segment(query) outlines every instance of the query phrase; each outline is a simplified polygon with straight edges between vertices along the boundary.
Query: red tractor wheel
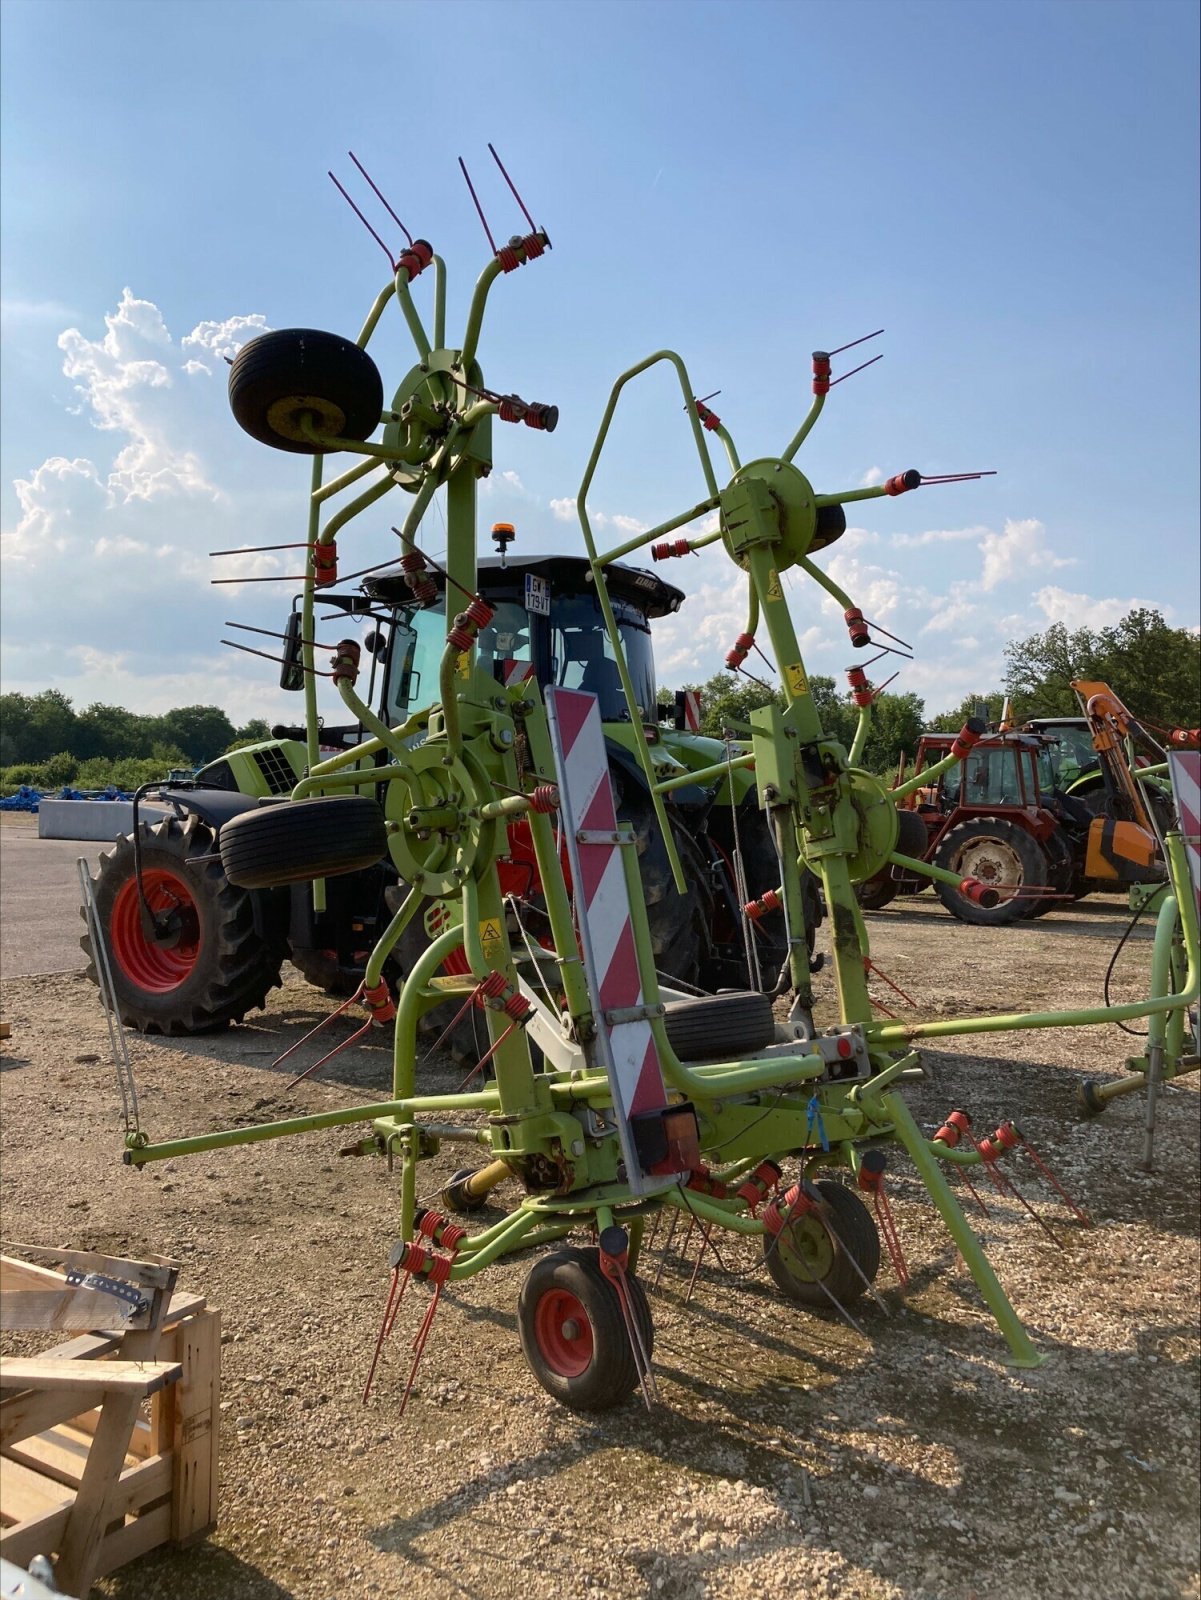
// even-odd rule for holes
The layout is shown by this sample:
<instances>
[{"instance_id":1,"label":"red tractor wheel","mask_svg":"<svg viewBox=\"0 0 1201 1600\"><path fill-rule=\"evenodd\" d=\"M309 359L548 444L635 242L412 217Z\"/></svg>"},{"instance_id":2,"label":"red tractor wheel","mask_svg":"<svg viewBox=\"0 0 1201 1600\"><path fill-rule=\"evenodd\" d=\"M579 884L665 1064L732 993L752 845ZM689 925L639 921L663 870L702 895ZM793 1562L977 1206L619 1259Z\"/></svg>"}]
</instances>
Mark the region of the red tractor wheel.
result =
<instances>
[{"instance_id":1,"label":"red tractor wheel","mask_svg":"<svg viewBox=\"0 0 1201 1600\"><path fill-rule=\"evenodd\" d=\"M539 1384L556 1399L574 1410L591 1411L607 1410L624 1402L639 1384L639 1371L617 1290L601 1270L597 1248L556 1250L537 1261L524 1284L518 1304L519 1331L524 1355ZM653 1324L643 1288L635 1277L627 1275L630 1300L643 1347L649 1360L653 1344Z\"/></svg>"},{"instance_id":2,"label":"red tractor wheel","mask_svg":"<svg viewBox=\"0 0 1201 1600\"><path fill-rule=\"evenodd\" d=\"M988 909L974 903L950 885L938 883L935 889L946 908L962 921L983 925L1005 924L1030 917L1042 899L1048 878L1048 859L1040 843L1022 827L1002 819L984 817L960 823L942 838L934 857L935 864L955 873L960 879L973 878L999 892L998 904Z\"/></svg>"},{"instance_id":3,"label":"red tractor wheel","mask_svg":"<svg viewBox=\"0 0 1201 1600\"><path fill-rule=\"evenodd\" d=\"M256 928L251 896L229 883L215 855L214 836L209 826L194 817L141 824L142 884L155 927L152 935L144 927L136 877L132 834L103 856L93 884L98 924L106 949L121 1021L145 1033L185 1035L216 1031L264 1004L269 988L278 986L283 946L272 946ZM89 962L88 975L96 980L96 957L89 932L80 941Z\"/></svg>"}]
</instances>

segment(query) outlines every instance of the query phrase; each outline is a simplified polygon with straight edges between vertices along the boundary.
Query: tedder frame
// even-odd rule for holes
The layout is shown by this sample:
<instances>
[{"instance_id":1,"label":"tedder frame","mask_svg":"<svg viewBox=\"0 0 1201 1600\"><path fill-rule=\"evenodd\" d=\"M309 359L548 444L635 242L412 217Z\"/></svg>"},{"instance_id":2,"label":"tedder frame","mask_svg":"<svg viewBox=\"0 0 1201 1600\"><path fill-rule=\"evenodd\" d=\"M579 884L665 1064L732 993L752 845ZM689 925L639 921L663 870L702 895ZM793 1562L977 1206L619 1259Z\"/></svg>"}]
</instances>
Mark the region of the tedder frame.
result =
<instances>
[{"instance_id":1,"label":"tedder frame","mask_svg":"<svg viewBox=\"0 0 1201 1600\"><path fill-rule=\"evenodd\" d=\"M542 257L551 242L526 213L531 231L496 249L476 283L461 341L446 343L446 266L424 240L409 241L354 341L289 329L245 346L231 370L231 402L240 423L272 445L312 456L301 627L309 771L290 799L241 815L221 831L222 862L234 883L309 877L318 903L337 859L341 819L373 807L381 813L374 858L388 851L408 891L370 957L359 999L378 1026L394 1022L392 1093L372 1104L159 1142L128 1129L124 1160L133 1165L332 1127L371 1124L349 1153L380 1153L399 1162L399 1240L392 1252L393 1283L465 1281L506 1254L593 1230L599 1249L562 1249L534 1266L518 1317L527 1358L549 1391L580 1407L611 1405L650 1381L650 1316L635 1275L647 1217L675 1210L703 1226L762 1238L772 1276L791 1297L816 1309L862 1294L879 1265L874 1221L853 1192L879 1190L887 1146L905 1151L941 1216L1018 1366L1041 1361L948 1182L947 1167L991 1164L1023 1139L1012 1122L977 1141L960 1111L927 1138L903 1098L923 1040L1148 1019L1147 1051L1115 1089L1155 1085L1197 1065L1198 910L1180 830L1169 832L1146 999L1124 1005L907 1023L875 1019L866 981L871 949L854 887L890 861L921 877L953 881L986 905L992 892L899 851L898 796L859 766L873 692L861 668L851 671L862 722L849 752L823 733L781 577L791 569L837 601L855 646L874 643L871 623L813 558L843 532L847 502L900 494L930 480L906 471L875 487L818 494L794 461L827 400L833 352L813 355L813 404L780 453L742 463L728 429L695 394L682 358L660 349L615 382L577 497L578 515L651 791L670 850L666 809L673 784L724 780L730 764L666 781L655 770L606 588L607 565L654 544L656 559L720 542L747 589L748 623L729 659L739 666L762 623L784 698L757 711L731 764L752 770L777 848L790 954L790 1013L751 1048L720 1047L717 1059L684 1059L671 1042L629 835L613 818L592 697L523 680L505 685L475 665L473 643L491 616L476 594L477 485L491 471L493 419L552 430L556 409L486 388L477 355L489 293L497 279ZM447 637L435 699L400 726L388 727L357 692L358 643L332 645L332 683L367 739L326 760L318 749L316 603L337 572L336 538L399 487L409 498L396 559L419 598L432 560L416 541L436 492L446 489ZM661 362L678 378L705 490L698 502L611 550L597 549L588 497L615 410L627 383ZM487 1017L492 1078L455 1094L417 1092L418 1019L453 994ZM466 1211L510 1177L525 1190L497 1221L475 1233L417 1202L417 1166L449 1140L482 1147L485 1164L467 1176ZM519 941L497 877L509 821L529 823L549 930ZM816 1032L801 885L803 872L819 876L829 913L839 1023ZM375 371L366 349L392 300L407 324L418 358L376 420L370 396L357 426L347 423ZM388 952L419 913L431 938L394 1000L381 975ZM295 846L274 879L249 871L260 838L279 856L289 836ZM429 267L434 281L432 334L415 306L410 284ZM950 756L915 783L962 759L983 728L967 725ZM447 977L441 963L462 944L471 973ZM353 464L327 480L325 454L346 452ZM655 543L715 513L712 530ZM722 478L708 450L712 433L725 451ZM849 1172L853 1188L828 1181L829 1169Z\"/></svg>"}]
</instances>

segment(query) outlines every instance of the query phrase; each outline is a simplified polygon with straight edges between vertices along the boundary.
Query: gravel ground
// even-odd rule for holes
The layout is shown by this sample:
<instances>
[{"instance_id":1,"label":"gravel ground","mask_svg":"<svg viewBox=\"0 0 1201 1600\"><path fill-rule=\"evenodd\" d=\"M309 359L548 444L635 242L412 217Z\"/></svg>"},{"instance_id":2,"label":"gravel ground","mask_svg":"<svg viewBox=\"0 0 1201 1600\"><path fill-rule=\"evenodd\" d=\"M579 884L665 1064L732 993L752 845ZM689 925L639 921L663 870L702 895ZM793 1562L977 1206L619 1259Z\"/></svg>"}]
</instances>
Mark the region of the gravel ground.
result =
<instances>
[{"instance_id":1,"label":"gravel ground","mask_svg":"<svg viewBox=\"0 0 1201 1600\"><path fill-rule=\"evenodd\" d=\"M653 1302L659 1405L649 1414L638 1401L595 1421L558 1408L535 1383L521 1356L513 1312L529 1258L514 1257L446 1294L407 1413L398 1412L424 1290L407 1299L366 1409L359 1400L385 1298L396 1185L381 1163L337 1159L346 1130L178 1160L136 1173L119 1165L121 1119L98 997L79 973L8 981L0 1001L14 1032L2 1059L4 1237L181 1259L181 1288L204 1292L224 1313L220 1528L199 1548L149 1555L99 1586L113 1600L489 1597L504 1585L534 1600L575 1592L682 1600L789 1592L862 1600L1126 1600L1198 1593L1198 1124L1195 1079L1164 1093L1154 1175L1140 1173L1142 1098L1119 1099L1099 1122L1080 1123L1073 1100L1078 1077L1116 1075L1135 1044L1112 1027L962 1041L925 1053L928 1081L906 1091L916 1117L931 1129L957 1104L986 1132L1013 1115L1096 1225L1083 1228L1020 1158L1010 1169L1055 1236L985 1186L988 1216L973 1211L995 1268L1049 1363L1033 1373L1006 1367L1003 1344L917 1179L897 1160L889 1184L912 1279L902 1298L886 1260L878 1280L883 1305L858 1302L858 1327L803 1314L776 1295L756 1249L731 1237L702 1264L691 1304L684 1301L695 1255L655 1242L643 1273L664 1272ZM1090 901L1012 930L971 929L920 899L870 917L875 961L932 1016L1093 1003L1125 918L1116 902ZM270 1063L333 1005L292 974L264 1013L214 1040L132 1042L144 1128L156 1139L373 1099L389 1083L390 1049L355 1047L285 1097L293 1062ZM1119 970L1115 999L1134 995L1150 946L1132 940ZM451 1147L421 1171L419 1192L434 1191L458 1162ZM450 1088L462 1074L443 1060L422 1069L426 1087Z\"/></svg>"}]
</instances>

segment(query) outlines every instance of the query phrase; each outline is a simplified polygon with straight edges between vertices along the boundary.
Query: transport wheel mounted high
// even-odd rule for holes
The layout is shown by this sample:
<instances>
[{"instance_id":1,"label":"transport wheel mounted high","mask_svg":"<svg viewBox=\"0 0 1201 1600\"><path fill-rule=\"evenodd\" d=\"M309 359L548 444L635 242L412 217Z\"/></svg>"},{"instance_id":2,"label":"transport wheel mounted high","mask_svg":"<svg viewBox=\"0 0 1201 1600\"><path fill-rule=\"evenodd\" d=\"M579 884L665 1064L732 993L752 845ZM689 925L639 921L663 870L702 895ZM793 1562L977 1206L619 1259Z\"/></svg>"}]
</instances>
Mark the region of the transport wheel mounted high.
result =
<instances>
[{"instance_id":1,"label":"transport wheel mounted high","mask_svg":"<svg viewBox=\"0 0 1201 1600\"><path fill-rule=\"evenodd\" d=\"M752 991L719 994L668 1003L664 1019L667 1038L681 1061L728 1060L765 1048L774 1041L774 1022L771 998L767 995Z\"/></svg>"},{"instance_id":2,"label":"transport wheel mounted high","mask_svg":"<svg viewBox=\"0 0 1201 1600\"><path fill-rule=\"evenodd\" d=\"M815 1186L826 1206L824 1217L814 1211L788 1216L779 1235L763 1235L765 1262L776 1285L788 1297L812 1312L838 1314L834 1301L845 1307L862 1296L879 1271L881 1241L870 1211L852 1190L834 1180L821 1180Z\"/></svg>"},{"instance_id":3,"label":"transport wheel mounted high","mask_svg":"<svg viewBox=\"0 0 1201 1600\"><path fill-rule=\"evenodd\" d=\"M230 882L246 888L266 888L362 870L376 864L388 853L385 819L375 800L367 796L344 796L283 802L240 814L224 825L220 837L221 863Z\"/></svg>"},{"instance_id":4,"label":"transport wheel mounted high","mask_svg":"<svg viewBox=\"0 0 1201 1600\"><path fill-rule=\"evenodd\" d=\"M523 1353L538 1382L558 1401L577 1411L601 1411L623 1403L639 1384L638 1368L616 1288L602 1273L597 1248L566 1248L544 1255L534 1264L521 1291L518 1306L518 1324ZM653 1325L644 1290L635 1276L626 1274L631 1304L648 1360L653 1346Z\"/></svg>"},{"instance_id":5,"label":"transport wheel mounted high","mask_svg":"<svg viewBox=\"0 0 1201 1600\"><path fill-rule=\"evenodd\" d=\"M379 424L383 406L383 384L373 359L350 339L318 330L286 329L265 333L242 347L230 367L228 394L236 422L252 437L275 448L292 453L323 454L338 447L314 443L302 428L306 415L317 433L359 441L367 439Z\"/></svg>"},{"instance_id":6,"label":"transport wheel mounted high","mask_svg":"<svg viewBox=\"0 0 1201 1600\"><path fill-rule=\"evenodd\" d=\"M99 927L108 953L118 1011L124 1023L145 1033L187 1035L215 1031L264 1004L269 989L278 986L283 951L256 933L253 903L245 890L230 883L215 857L212 831L196 817L141 824L143 886L152 913L163 923L163 939L148 938L143 928L135 871L133 836L129 835L103 856L92 881ZM96 954L86 931L80 945L89 959L88 975L96 981Z\"/></svg>"},{"instance_id":7,"label":"transport wheel mounted high","mask_svg":"<svg viewBox=\"0 0 1201 1600\"><path fill-rule=\"evenodd\" d=\"M936 890L945 907L961 920L974 924L991 925L1010 923L1030 916L1042 898L1041 892L1047 884L1047 857L1036 839L1019 826L1001 819L984 818L963 823L952 829L939 844L934 863L953 872L961 878L975 878L989 887L997 887L1001 897L996 906L987 909L970 901L951 885L936 884Z\"/></svg>"}]
</instances>

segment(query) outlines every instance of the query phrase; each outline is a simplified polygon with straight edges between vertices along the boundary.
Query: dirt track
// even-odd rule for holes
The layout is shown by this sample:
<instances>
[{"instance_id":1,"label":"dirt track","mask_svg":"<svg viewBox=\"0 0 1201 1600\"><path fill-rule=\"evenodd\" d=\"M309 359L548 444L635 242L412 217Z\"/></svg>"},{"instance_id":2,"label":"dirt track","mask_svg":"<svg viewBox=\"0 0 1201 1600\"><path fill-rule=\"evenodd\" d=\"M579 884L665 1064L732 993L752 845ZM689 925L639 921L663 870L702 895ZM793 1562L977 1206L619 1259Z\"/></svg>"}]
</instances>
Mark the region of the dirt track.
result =
<instances>
[{"instance_id":1,"label":"dirt track","mask_svg":"<svg viewBox=\"0 0 1201 1600\"><path fill-rule=\"evenodd\" d=\"M121 1119L97 997L79 974L7 982L2 1012L14 1025L2 1064L4 1237L177 1257L186 1263L180 1287L203 1291L224 1315L221 1527L201 1548L149 1556L101 1586L112 1597L329 1600L335 1596L492 1597L503 1585L535 1600L572 1592L677 1600L781 1594L995 1600L1187 1596L1198 1592L1198 1119L1192 1083L1164 1094L1155 1175L1140 1174L1142 1099L1120 1099L1099 1122L1080 1123L1072 1094L1080 1075L1113 1075L1136 1044L1111 1027L963 1042L925 1055L930 1080L907 1093L918 1120L931 1127L961 1104L984 1131L1013 1115L1097 1225L1085 1230L1036 1181L1024 1157L1012 1170L1059 1240L1058 1248L1018 1206L985 1191L990 1216L975 1214L996 1270L1050 1363L1032 1374L1006 1368L1001 1341L916 1180L895 1161L894 1206L913 1281L902 1301L886 1261L878 1280L886 1310L859 1301L861 1329L801 1314L777 1297L754 1248L721 1242L721 1267L707 1257L690 1306L679 1232L653 1304L660 1403L586 1420L555 1406L534 1383L519 1352L513 1309L529 1260L513 1257L446 1296L406 1416L397 1415L421 1299L406 1302L368 1410L358 1400L384 1302L396 1199L383 1164L337 1159L345 1131L201 1156L134 1173L119 1166ZM1105 964L1126 920L1116 904L1090 902L1010 931L966 928L922 900L870 917L874 959L929 1015L1097 1003ZM285 1099L272 1059L332 1006L294 976L255 1020L213 1040L133 1043L144 1129L158 1138L372 1099L388 1080L390 1050L357 1047ZM1141 942L1119 971L1115 998L1132 996L1149 947ZM450 1147L418 1184L430 1193L457 1163ZM462 1074L445 1063L426 1070L425 1085L450 1088Z\"/></svg>"}]
</instances>

